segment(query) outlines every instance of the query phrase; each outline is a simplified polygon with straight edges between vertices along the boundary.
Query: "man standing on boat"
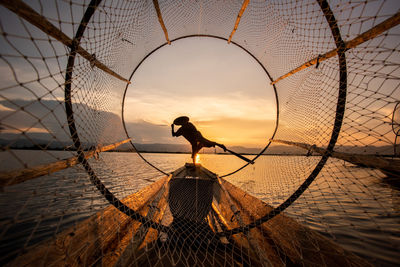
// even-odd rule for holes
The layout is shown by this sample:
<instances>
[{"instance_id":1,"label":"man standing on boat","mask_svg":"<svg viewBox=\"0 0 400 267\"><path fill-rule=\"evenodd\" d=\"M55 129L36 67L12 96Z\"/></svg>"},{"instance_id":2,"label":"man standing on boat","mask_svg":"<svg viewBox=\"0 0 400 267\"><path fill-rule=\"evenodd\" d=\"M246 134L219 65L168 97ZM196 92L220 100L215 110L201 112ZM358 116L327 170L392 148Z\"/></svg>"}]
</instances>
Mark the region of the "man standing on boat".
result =
<instances>
[{"instance_id":1,"label":"man standing on boat","mask_svg":"<svg viewBox=\"0 0 400 267\"><path fill-rule=\"evenodd\" d=\"M218 146L226 152L226 147L222 144L217 143L209 140L203 137L202 135L190 121L189 123L189 117L185 116L177 117L171 125L172 136L176 137L181 136L185 137L192 145L192 155L193 163L195 163L196 154L200 151L201 148L206 147L213 147ZM175 133L174 129L174 125L180 125L181 127Z\"/></svg>"}]
</instances>

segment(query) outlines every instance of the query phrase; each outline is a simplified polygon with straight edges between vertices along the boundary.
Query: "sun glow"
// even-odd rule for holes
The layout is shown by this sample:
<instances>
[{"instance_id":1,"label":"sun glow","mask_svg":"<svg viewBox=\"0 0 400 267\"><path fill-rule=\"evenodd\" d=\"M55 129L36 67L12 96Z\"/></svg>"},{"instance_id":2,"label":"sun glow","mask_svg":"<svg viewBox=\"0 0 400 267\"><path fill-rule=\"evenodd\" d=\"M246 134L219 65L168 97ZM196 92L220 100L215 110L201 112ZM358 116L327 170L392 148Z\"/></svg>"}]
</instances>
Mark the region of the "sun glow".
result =
<instances>
[{"instance_id":1,"label":"sun glow","mask_svg":"<svg viewBox=\"0 0 400 267\"><path fill-rule=\"evenodd\" d=\"M273 134L275 127L277 109L274 90L264 70L255 60L239 47L229 45L224 41L213 38L205 38L195 37L172 42L171 46L164 47L149 56L137 70L132 79L136 81L128 86L124 110L124 118L131 136L135 138L137 143L172 144L187 142L182 138L171 137L170 124L175 118L183 115L188 116L197 129L208 139L229 146L240 146L252 148L262 148ZM156 72L158 79L153 79Z\"/></svg>"},{"instance_id":2,"label":"sun glow","mask_svg":"<svg viewBox=\"0 0 400 267\"><path fill-rule=\"evenodd\" d=\"M196 154L195 160L195 164L200 164L201 163L200 156L199 154Z\"/></svg>"}]
</instances>

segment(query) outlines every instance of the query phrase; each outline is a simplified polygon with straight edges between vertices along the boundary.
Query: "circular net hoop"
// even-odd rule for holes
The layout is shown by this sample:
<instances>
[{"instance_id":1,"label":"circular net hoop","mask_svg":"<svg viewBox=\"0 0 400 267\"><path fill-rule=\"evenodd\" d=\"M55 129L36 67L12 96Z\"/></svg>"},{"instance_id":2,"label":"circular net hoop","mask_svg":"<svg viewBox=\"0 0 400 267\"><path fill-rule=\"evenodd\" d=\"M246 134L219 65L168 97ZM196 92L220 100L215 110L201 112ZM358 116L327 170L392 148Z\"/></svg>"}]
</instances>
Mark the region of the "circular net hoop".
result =
<instances>
[{"instance_id":1,"label":"circular net hoop","mask_svg":"<svg viewBox=\"0 0 400 267\"><path fill-rule=\"evenodd\" d=\"M175 1L40 1L28 2L2 0L0 8L1 49L0 54L1 82L0 89L1 201L0 262L15 265L81 264L130 265L222 265L328 265L334 259L347 263L363 259L362 264L395 265L399 249L399 137L398 116L400 96L399 83L399 5L397 1L233 1ZM277 106L276 128L271 140L267 138L253 165L230 160L233 171L212 155L204 155L203 166L223 177L219 182L225 188L220 193L232 209L225 212L222 204L213 206L206 218L191 217L182 222L164 215L177 209L171 192L180 186L170 182L170 173L184 165L186 158L181 155L140 155L135 146L135 136L127 134L124 116L125 94L134 72L147 57L160 47L189 36L220 38L242 48L261 64L274 87ZM264 202L252 210L241 206L248 194ZM345 250L322 246L326 240L340 244ZM204 202L217 197L204 194L200 200ZM234 195L239 189L246 193L240 197ZM281 224L286 220L291 227Z\"/></svg>"}]
</instances>

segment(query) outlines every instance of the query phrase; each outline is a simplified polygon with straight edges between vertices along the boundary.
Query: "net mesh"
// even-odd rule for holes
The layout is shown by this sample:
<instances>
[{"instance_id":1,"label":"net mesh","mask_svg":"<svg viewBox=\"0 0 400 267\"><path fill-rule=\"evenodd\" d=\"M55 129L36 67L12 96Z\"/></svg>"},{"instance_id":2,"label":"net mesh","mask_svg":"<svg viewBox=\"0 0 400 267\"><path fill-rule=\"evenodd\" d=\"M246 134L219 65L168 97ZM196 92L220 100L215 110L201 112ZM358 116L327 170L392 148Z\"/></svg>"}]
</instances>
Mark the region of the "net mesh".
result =
<instances>
[{"instance_id":1,"label":"net mesh","mask_svg":"<svg viewBox=\"0 0 400 267\"><path fill-rule=\"evenodd\" d=\"M1 264L19 265L154 265L158 266L261 265L329 265L333 264L395 266L399 257L399 132L400 128L399 51L399 4L396 0L376 1L250 1L231 40L254 56L267 71L277 93L276 135L266 137L266 150L250 165L243 167L242 161L231 155L203 155L201 164L209 170L188 167L175 171L184 165L188 157L178 154L139 154L133 146L135 135L127 136L124 123L124 98L128 85L126 81L142 60L167 41L155 7L157 3L170 41L189 35L229 38L243 2L205 1L27 1L2 1L0 8L0 77L0 135L1 155L0 230ZM337 53L344 59L345 69L337 55L324 59L325 54L337 48L338 35L331 29L335 23L345 44L370 31L356 46ZM332 152L329 145L335 132L339 135ZM314 58L314 63L297 72L291 72ZM375 28L391 19L381 32ZM65 34L64 43L57 35L57 31ZM114 74L99 67L99 62ZM344 88L345 98L337 93ZM284 212L268 220L268 216L279 213ZM344 119L337 124L337 115ZM288 199L291 205L282 206ZM286 73L292 73L278 81ZM23 13L28 10L28 19Z\"/></svg>"}]
</instances>

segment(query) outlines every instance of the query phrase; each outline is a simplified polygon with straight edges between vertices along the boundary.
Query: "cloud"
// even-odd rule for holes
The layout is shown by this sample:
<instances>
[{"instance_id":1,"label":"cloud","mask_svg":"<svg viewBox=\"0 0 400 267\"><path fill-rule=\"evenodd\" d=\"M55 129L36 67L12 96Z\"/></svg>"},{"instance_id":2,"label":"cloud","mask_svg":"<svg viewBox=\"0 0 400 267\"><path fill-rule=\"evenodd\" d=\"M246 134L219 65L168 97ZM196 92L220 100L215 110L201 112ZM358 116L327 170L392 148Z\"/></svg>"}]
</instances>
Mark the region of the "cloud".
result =
<instances>
[{"instance_id":1,"label":"cloud","mask_svg":"<svg viewBox=\"0 0 400 267\"><path fill-rule=\"evenodd\" d=\"M69 141L70 137L67 125L64 103L53 100L32 101L17 99L10 102L4 100L0 102L0 119L2 123L2 134L28 132L28 134L47 133L54 136L60 141ZM229 145L257 146L259 147L265 144L271 136L275 126L275 120L236 117L218 117L208 120L192 118L191 120L206 138ZM79 135L82 141L106 143L115 142L126 138L126 136L123 130L121 118L116 114L110 112L93 109L84 104L74 104L76 122ZM141 119L134 121L129 121L125 123L130 137L132 137L133 142L147 144L153 143L170 144L188 144L184 137L172 138L170 125L175 117L168 118L163 122L159 123L155 123ZM165 108L162 112L166 112Z\"/></svg>"},{"instance_id":2,"label":"cloud","mask_svg":"<svg viewBox=\"0 0 400 267\"><path fill-rule=\"evenodd\" d=\"M34 133L46 133L53 134L60 140L68 140L69 136L62 127L67 125L65 112L61 102L47 100L37 101L33 101L18 99L13 99L11 102L6 100L0 101L1 108L0 111L0 120L3 128L2 133L19 133L23 132Z\"/></svg>"},{"instance_id":3,"label":"cloud","mask_svg":"<svg viewBox=\"0 0 400 267\"><path fill-rule=\"evenodd\" d=\"M174 97L166 95L160 90L159 94L148 92L141 94L137 93L137 97L130 97L126 99L125 110L125 119L128 121L136 121L142 119L154 123L164 123L173 121L174 118L181 115L185 115L197 120L213 120L221 118L246 118L250 117L254 120L274 120L276 116L276 106L269 100L262 99L244 95L240 92L233 92L222 97L214 96L202 96L190 98L185 96L180 95Z\"/></svg>"},{"instance_id":4,"label":"cloud","mask_svg":"<svg viewBox=\"0 0 400 267\"><path fill-rule=\"evenodd\" d=\"M3 107L0 111L0 117L2 133L20 133L26 130L28 134L43 133L48 133L50 139L52 134L60 141L68 141L71 139L68 127L67 117L65 111L64 102L53 100L42 100L38 101L30 100L14 99L10 101L0 101L0 105ZM75 103L73 107L78 133L82 141L100 143L111 143L125 139L126 135L123 129L121 118L117 114L110 112L92 108L85 104Z\"/></svg>"},{"instance_id":5,"label":"cloud","mask_svg":"<svg viewBox=\"0 0 400 267\"><path fill-rule=\"evenodd\" d=\"M135 122L130 122L126 124L127 129L130 136L133 140L133 142L138 143L142 143L146 144L151 143L162 143L166 144L177 143L184 143L184 139L180 138L179 139L172 137L171 133L171 129L169 125L154 124L143 120L139 120Z\"/></svg>"},{"instance_id":6,"label":"cloud","mask_svg":"<svg viewBox=\"0 0 400 267\"><path fill-rule=\"evenodd\" d=\"M128 88L125 101L124 114L126 122L136 122L143 121L154 124L163 124L168 126L176 117L184 115L189 116L192 121L220 121L214 127L215 133L224 131L219 124L235 131L241 128L251 128L252 133L245 136L253 141L256 136L260 136L256 131L262 132L254 121L267 121L276 119L276 111L275 94L266 74L254 59L239 48L218 40L199 38L194 38L175 42L171 45L161 49L146 59L134 75L132 84ZM241 126L245 121L249 122L253 126ZM231 121L229 126L221 122ZM270 123L261 123L269 128ZM225 137L230 133L224 133ZM213 137L218 138L217 133Z\"/></svg>"},{"instance_id":7,"label":"cloud","mask_svg":"<svg viewBox=\"0 0 400 267\"><path fill-rule=\"evenodd\" d=\"M238 118L222 118L214 120L202 121L195 121L197 128L202 132L204 136L227 145L238 145L250 147L262 147L267 143L272 136L275 126L275 120L260 120L249 118L248 119L240 117Z\"/></svg>"},{"instance_id":8,"label":"cloud","mask_svg":"<svg viewBox=\"0 0 400 267\"><path fill-rule=\"evenodd\" d=\"M0 111L14 111L14 109L12 109L1 104L0 105Z\"/></svg>"}]
</instances>

